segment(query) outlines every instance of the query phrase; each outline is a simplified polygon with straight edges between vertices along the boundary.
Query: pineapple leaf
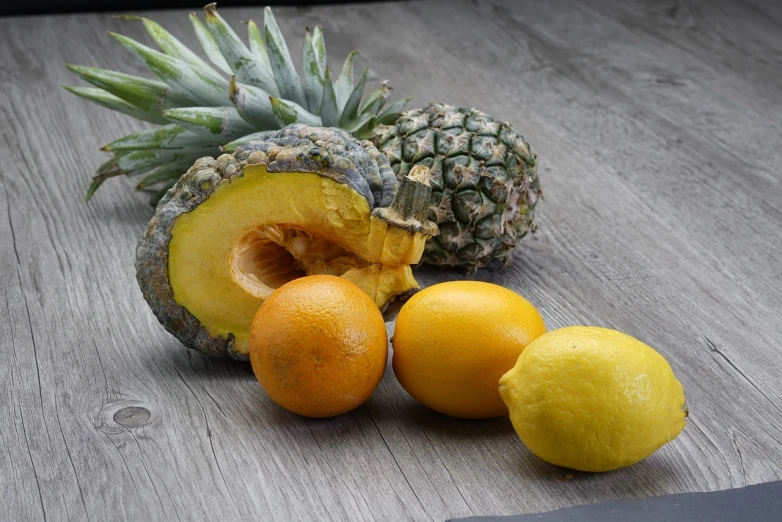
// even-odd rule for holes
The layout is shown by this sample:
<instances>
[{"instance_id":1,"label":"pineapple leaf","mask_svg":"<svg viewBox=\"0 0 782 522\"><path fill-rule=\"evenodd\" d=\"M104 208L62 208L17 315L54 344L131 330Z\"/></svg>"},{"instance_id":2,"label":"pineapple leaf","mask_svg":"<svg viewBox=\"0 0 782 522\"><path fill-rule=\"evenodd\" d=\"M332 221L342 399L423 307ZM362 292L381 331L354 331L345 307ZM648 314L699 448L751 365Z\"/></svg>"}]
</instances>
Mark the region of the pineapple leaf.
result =
<instances>
[{"instance_id":1,"label":"pineapple leaf","mask_svg":"<svg viewBox=\"0 0 782 522\"><path fill-rule=\"evenodd\" d=\"M356 130L352 132L353 136L360 140L367 139L371 134L372 129L377 125L377 120L375 116L370 114L370 119L366 121L367 122Z\"/></svg>"},{"instance_id":2,"label":"pineapple leaf","mask_svg":"<svg viewBox=\"0 0 782 522\"><path fill-rule=\"evenodd\" d=\"M272 13L269 7L265 8L264 21L269 57L275 80L279 89L279 94L285 99L301 105L306 104L302 87L295 69L288 47Z\"/></svg>"},{"instance_id":3,"label":"pineapple leaf","mask_svg":"<svg viewBox=\"0 0 782 522\"><path fill-rule=\"evenodd\" d=\"M266 43L257 25L253 20L248 20L248 36L251 52L261 59L266 69L271 71L271 65L269 59Z\"/></svg>"},{"instance_id":4,"label":"pineapple leaf","mask_svg":"<svg viewBox=\"0 0 782 522\"><path fill-rule=\"evenodd\" d=\"M220 74L175 37L156 22L150 19L143 17L125 15L121 17L127 20L140 20L143 24L148 33L164 53L187 62L194 66L203 70L219 78Z\"/></svg>"},{"instance_id":5,"label":"pineapple leaf","mask_svg":"<svg viewBox=\"0 0 782 522\"><path fill-rule=\"evenodd\" d=\"M162 114L169 120L176 123L193 132L208 136L219 136L225 138L232 139L252 132L255 128L243 119L234 107L191 107L166 110Z\"/></svg>"},{"instance_id":6,"label":"pineapple leaf","mask_svg":"<svg viewBox=\"0 0 782 522\"><path fill-rule=\"evenodd\" d=\"M389 81L383 81L379 87L374 90L364 99L360 103L358 112L361 114L368 112L375 114L381 109L390 94L391 90L387 85Z\"/></svg>"},{"instance_id":7,"label":"pineapple leaf","mask_svg":"<svg viewBox=\"0 0 782 522\"><path fill-rule=\"evenodd\" d=\"M331 127L339 126L339 111L336 98L335 90L330 78L328 65L325 70L325 80L323 90L321 108L321 117L324 126Z\"/></svg>"},{"instance_id":8,"label":"pineapple leaf","mask_svg":"<svg viewBox=\"0 0 782 522\"><path fill-rule=\"evenodd\" d=\"M112 176L107 176L102 173L107 172L117 161L121 157L128 154L127 152L122 152L116 154L111 158L99 166L94 177L93 178L103 177L104 179ZM120 175L122 172L118 172L114 175Z\"/></svg>"},{"instance_id":9,"label":"pineapple leaf","mask_svg":"<svg viewBox=\"0 0 782 522\"><path fill-rule=\"evenodd\" d=\"M280 126L283 127L294 123L299 122L314 126L321 126L322 122L320 118L310 113L299 105L293 102L272 97L269 98L275 115Z\"/></svg>"},{"instance_id":10,"label":"pineapple leaf","mask_svg":"<svg viewBox=\"0 0 782 522\"><path fill-rule=\"evenodd\" d=\"M91 87L72 87L66 86L65 89L74 94L84 99L140 120L159 124L166 122L159 111L148 111L137 107L120 98L117 97L102 89Z\"/></svg>"},{"instance_id":11,"label":"pineapple leaf","mask_svg":"<svg viewBox=\"0 0 782 522\"><path fill-rule=\"evenodd\" d=\"M108 162L97 171L93 179L105 179L122 175L133 175L136 173L143 173L159 165L159 163L143 164L141 158L129 158L127 161L127 169L123 167L120 163L125 156L116 156L109 162ZM135 151L131 154L147 152L145 151ZM150 158L144 158L148 161L152 161Z\"/></svg>"},{"instance_id":12,"label":"pineapple leaf","mask_svg":"<svg viewBox=\"0 0 782 522\"><path fill-rule=\"evenodd\" d=\"M194 152L190 151L167 151L145 150L139 150L126 153L117 154L110 160L102 165L97 172L95 178L107 178L121 175L132 176L143 174L153 169L162 165L177 163L185 163L189 160L192 164Z\"/></svg>"},{"instance_id":13,"label":"pineapple leaf","mask_svg":"<svg viewBox=\"0 0 782 522\"><path fill-rule=\"evenodd\" d=\"M396 102L390 106L381 114L377 116L377 120L379 124L391 124L397 120L402 110L412 98L407 98L401 99Z\"/></svg>"},{"instance_id":14,"label":"pineapple leaf","mask_svg":"<svg viewBox=\"0 0 782 522\"><path fill-rule=\"evenodd\" d=\"M374 101L371 105L367 106L363 112L360 111L360 114L370 114L374 116L378 116L377 115L385 104L386 102L386 98L379 98Z\"/></svg>"},{"instance_id":15,"label":"pineapple leaf","mask_svg":"<svg viewBox=\"0 0 782 522\"><path fill-rule=\"evenodd\" d=\"M233 74L231 70L208 29L203 24L195 13L190 13L189 18L199 41L203 49L210 61L222 71L227 74Z\"/></svg>"},{"instance_id":16,"label":"pineapple leaf","mask_svg":"<svg viewBox=\"0 0 782 522\"><path fill-rule=\"evenodd\" d=\"M93 177L91 182L87 189L85 196L85 203L88 203L99 187L104 183L108 176L101 176L99 173L108 168L119 157L127 153L117 153L113 157L102 164L97 170L97 174Z\"/></svg>"},{"instance_id":17,"label":"pineapple leaf","mask_svg":"<svg viewBox=\"0 0 782 522\"><path fill-rule=\"evenodd\" d=\"M194 158L192 161L188 160L189 163L175 163L163 165L154 169L143 178L138 184L136 188L138 190L142 190L151 186L165 181L176 180L182 176L197 158Z\"/></svg>"},{"instance_id":18,"label":"pineapple leaf","mask_svg":"<svg viewBox=\"0 0 782 522\"><path fill-rule=\"evenodd\" d=\"M143 130L119 139L101 148L101 150L109 152L139 150L180 150L184 149L193 150L217 147L220 138L210 140L201 135L193 133L178 125L170 123L162 126Z\"/></svg>"},{"instance_id":19,"label":"pineapple leaf","mask_svg":"<svg viewBox=\"0 0 782 522\"><path fill-rule=\"evenodd\" d=\"M318 24L314 29L312 35L312 45L315 53L319 68L322 74L324 74L327 63L327 58L325 44L325 40L323 34L322 27Z\"/></svg>"},{"instance_id":20,"label":"pineapple leaf","mask_svg":"<svg viewBox=\"0 0 782 522\"><path fill-rule=\"evenodd\" d=\"M364 91L368 69L368 66L364 71L359 81L348 98L340 119L340 126L347 129L350 125L358 119L358 107Z\"/></svg>"},{"instance_id":21,"label":"pineapple leaf","mask_svg":"<svg viewBox=\"0 0 782 522\"><path fill-rule=\"evenodd\" d=\"M349 132L353 133L357 131L371 120L375 115L367 113L360 116L355 122L350 122L352 123L344 128Z\"/></svg>"},{"instance_id":22,"label":"pineapple leaf","mask_svg":"<svg viewBox=\"0 0 782 522\"><path fill-rule=\"evenodd\" d=\"M321 69L318 59L317 52L313 44L313 39L308 27L305 33L305 40L302 64L303 74L304 92L308 109L316 114L320 114L322 110L321 104L322 104L324 89L324 73Z\"/></svg>"},{"instance_id":23,"label":"pineapple leaf","mask_svg":"<svg viewBox=\"0 0 782 522\"><path fill-rule=\"evenodd\" d=\"M101 178L93 177L91 182L87 189L85 196L85 203L88 203L94 194L103 183L105 182L106 178Z\"/></svg>"},{"instance_id":24,"label":"pineapple leaf","mask_svg":"<svg viewBox=\"0 0 782 522\"><path fill-rule=\"evenodd\" d=\"M173 170L183 171L199 157L219 154L218 149L231 151L241 144L265 136L274 129L296 122L342 127L359 138L366 138L377 125L393 123L400 115L409 98L385 107L390 90L385 82L363 99L367 76L365 69L355 87L353 66L357 51L349 53L336 80L327 66L326 48L322 27L318 26L304 35L302 77L298 75L285 40L270 9L266 7L264 28L248 20L248 46L244 43L210 3L204 8L205 22L191 12L189 18L206 57L202 58L156 22L145 17L127 16L122 18L140 21L160 49L154 49L122 35L109 33L158 77L154 80L103 69L69 65L69 69L95 87L65 87L73 94L124 114L162 125L126 136L104 146L103 150L114 153L113 158L101 166L88 189L85 199L89 200L108 177L123 175L146 175L138 186L143 191L164 184L163 189L151 200L155 203L178 178ZM223 72L233 76L230 85Z\"/></svg>"},{"instance_id":25,"label":"pineapple leaf","mask_svg":"<svg viewBox=\"0 0 782 522\"><path fill-rule=\"evenodd\" d=\"M236 81L236 77L233 77L230 86L229 97L242 118L254 126L265 129L273 129L278 127L278 123L271 105L268 94L260 88L243 84Z\"/></svg>"},{"instance_id":26,"label":"pineapple leaf","mask_svg":"<svg viewBox=\"0 0 782 522\"><path fill-rule=\"evenodd\" d=\"M204 7L206 25L213 37L225 59L239 80L245 83L258 86L273 95L280 94L271 71L265 68L262 62L258 61L233 30L217 12L213 3Z\"/></svg>"},{"instance_id":27,"label":"pineapple leaf","mask_svg":"<svg viewBox=\"0 0 782 522\"><path fill-rule=\"evenodd\" d=\"M231 153L235 151L239 146L250 141L256 140L260 140L264 138L269 134L275 131L271 130L266 131L261 131L250 134L237 139L227 143L221 146L220 150L225 153Z\"/></svg>"},{"instance_id":28,"label":"pineapple leaf","mask_svg":"<svg viewBox=\"0 0 782 522\"><path fill-rule=\"evenodd\" d=\"M192 105L192 101L183 96L171 93L169 86L159 81L144 78L104 69L66 64L68 69L87 82L112 94L117 97L147 112L155 112L163 108L179 106L179 104Z\"/></svg>"},{"instance_id":29,"label":"pineapple leaf","mask_svg":"<svg viewBox=\"0 0 782 522\"><path fill-rule=\"evenodd\" d=\"M358 51L354 49L347 57L344 63L340 74L335 85L335 91L337 98L337 102L340 112L344 110L347 101L354 87L353 68L353 63Z\"/></svg>"},{"instance_id":30,"label":"pineapple leaf","mask_svg":"<svg viewBox=\"0 0 782 522\"><path fill-rule=\"evenodd\" d=\"M150 48L127 37L114 33L109 33L116 39L130 52L149 67L154 74L173 88L198 104L208 106L218 106L225 103L225 93L228 87L228 83L225 79L216 77L180 59L165 54Z\"/></svg>"}]
</instances>

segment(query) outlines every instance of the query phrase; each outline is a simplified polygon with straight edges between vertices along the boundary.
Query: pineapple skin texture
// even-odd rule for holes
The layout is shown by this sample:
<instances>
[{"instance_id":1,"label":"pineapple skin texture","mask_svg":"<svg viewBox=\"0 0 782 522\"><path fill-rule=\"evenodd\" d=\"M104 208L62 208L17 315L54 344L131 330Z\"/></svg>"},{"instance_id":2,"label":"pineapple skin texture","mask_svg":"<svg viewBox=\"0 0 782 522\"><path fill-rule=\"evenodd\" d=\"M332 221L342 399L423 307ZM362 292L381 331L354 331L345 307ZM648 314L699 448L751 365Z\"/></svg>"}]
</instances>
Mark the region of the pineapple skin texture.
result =
<instances>
[{"instance_id":1,"label":"pineapple skin texture","mask_svg":"<svg viewBox=\"0 0 782 522\"><path fill-rule=\"evenodd\" d=\"M186 346L206 355L230 355L237 359L247 360L246 342L231 334L218 335L176 300L178 293L172 284L170 266L181 265L181 261L172 264L172 238L180 218L194 211L217 191L246 176L244 167L287 176L311 176L315 173L325 180L349 188L354 200L364 201L368 234L362 248L368 261L380 263L391 262L393 270L348 274L346 278L356 283L377 281L377 299L386 300L386 309L396 309L416 291L417 285L407 264L418 262L428 235L413 233L394 227L370 214L373 210L386 207L392 202L397 188L397 181L386 158L368 141L359 143L343 130L311 127L301 124L293 124L259 142L251 142L241 147L232 155L225 154L216 159L208 157L199 159L162 198L150 223L137 246L136 267L137 280L144 296L160 323ZM395 272L399 274L398 282L406 286L394 290L394 281L384 281ZM323 206L323 212L328 213L329 209Z\"/></svg>"},{"instance_id":2,"label":"pineapple skin texture","mask_svg":"<svg viewBox=\"0 0 782 522\"><path fill-rule=\"evenodd\" d=\"M420 164L430 167L432 191L429 219L437 224L441 234L427 242L421 262L428 264L461 268L471 272L485 266L506 266L518 241L528 233L535 231L534 210L542 194L538 176L536 156L524 138L506 123L497 121L474 108L459 108L443 104L431 104L423 108L404 112L394 125L378 126L370 138L380 151L387 156L396 175L401 178L414 166Z\"/></svg>"}]
</instances>

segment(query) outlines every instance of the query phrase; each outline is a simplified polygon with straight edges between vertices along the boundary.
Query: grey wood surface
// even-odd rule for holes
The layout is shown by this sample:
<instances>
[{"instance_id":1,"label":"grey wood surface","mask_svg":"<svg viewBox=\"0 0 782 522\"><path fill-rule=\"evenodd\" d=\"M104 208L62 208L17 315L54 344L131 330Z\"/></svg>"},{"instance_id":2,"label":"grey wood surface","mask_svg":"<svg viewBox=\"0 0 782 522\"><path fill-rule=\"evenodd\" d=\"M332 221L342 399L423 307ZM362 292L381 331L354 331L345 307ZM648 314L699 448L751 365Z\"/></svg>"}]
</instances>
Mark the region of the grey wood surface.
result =
<instances>
[{"instance_id":1,"label":"grey wood surface","mask_svg":"<svg viewBox=\"0 0 782 522\"><path fill-rule=\"evenodd\" d=\"M96 148L143 125L86 103L59 88L77 82L61 64L67 62L141 72L142 68L104 33L107 29L142 38L142 27L101 13L0 19L0 284L4 299L0 300L0 520L316 520L435 520L475 514L527 513L610 499L730 488L782 478L782 110L782 4L771 1L710 0L613 2L584 0L448 2L444 1L275 9L276 16L298 57L304 25L323 24L332 61L359 47L374 79L390 78L398 93L414 95L413 107L433 100L478 107L513 124L539 152L546 200L539 207L539 233L524 241L508 268L474 276L518 290L538 306L550 328L582 323L613 327L645 340L668 358L684 385L690 409L688 428L672 443L636 466L606 474L573 474L537 460L517 439L508 420L462 421L431 413L404 393L389 370L375 395L355 412L330 420L309 420L284 411L268 400L245 363L208 359L187 351L160 327L138 292L133 273L134 246L152 211L132 179L112 180L85 206L83 196L88 178L103 158ZM184 10L148 13L188 43L196 45ZM457 272L423 268L417 274L423 284L465 277ZM259 9L220 9L231 23L262 15Z\"/></svg>"}]
</instances>

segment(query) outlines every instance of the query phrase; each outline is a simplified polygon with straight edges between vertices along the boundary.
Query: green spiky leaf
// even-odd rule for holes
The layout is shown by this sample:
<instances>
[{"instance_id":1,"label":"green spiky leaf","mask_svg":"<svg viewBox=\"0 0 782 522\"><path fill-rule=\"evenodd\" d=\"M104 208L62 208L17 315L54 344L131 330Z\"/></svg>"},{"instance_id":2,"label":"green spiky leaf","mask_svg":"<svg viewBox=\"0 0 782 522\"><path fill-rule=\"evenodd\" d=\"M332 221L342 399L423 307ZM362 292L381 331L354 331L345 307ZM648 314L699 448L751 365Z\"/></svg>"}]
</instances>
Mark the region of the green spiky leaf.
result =
<instances>
[{"instance_id":1,"label":"green spiky leaf","mask_svg":"<svg viewBox=\"0 0 782 522\"><path fill-rule=\"evenodd\" d=\"M306 109L295 103L271 97L270 100L276 118L280 127L286 126L295 123L299 122L314 126L321 126L322 122L320 118L310 113Z\"/></svg>"},{"instance_id":2,"label":"green spiky leaf","mask_svg":"<svg viewBox=\"0 0 782 522\"><path fill-rule=\"evenodd\" d=\"M251 52L261 60L267 70L271 70L271 65L269 59L268 52L265 40L260 31L257 25L253 20L248 20L248 36Z\"/></svg>"},{"instance_id":3,"label":"green spiky leaf","mask_svg":"<svg viewBox=\"0 0 782 522\"><path fill-rule=\"evenodd\" d=\"M353 67L353 63L358 51L356 50L351 52L347 57L343 65L340 75L336 81L334 89L336 94L338 107L341 112L345 109L346 103L354 88Z\"/></svg>"},{"instance_id":4,"label":"green spiky leaf","mask_svg":"<svg viewBox=\"0 0 782 522\"><path fill-rule=\"evenodd\" d=\"M88 203L91 199L100 186L105 182L106 178L92 178L91 182L87 189L85 196L85 203Z\"/></svg>"},{"instance_id":5,"label":"green spiky leaf","mask_svg":"<svg viewBox=\"0 0 782 522\"><path fill-rule=\"evenodd\" d=\"M243 119L234 107L194 107L190 108L169 109L162 114L169 120L174 122L193 132L210 136L219 136L230 140L252 132L256 129Z\"/></svg>"},{"instance_id":6,"label":"green spiky leaf","mask_svg":"<svg viewBox=\"0 0 782 522\"><path fill-rule=\"evenodd\" d=\"M409 97L397 101L390 106L381 114L376 117L378 123L386 125L391 124L397 120L404 108L411 99Z\"/></svg>"},{"instance_id":7,"label":"green spiky leaf","mask_svg":"<svg viewBox=\"0 0 782 522\"><path fill-rule=\"evenodd\" d=\"M66 64L68 69L89 83L147 112L155 112L165 108L180 106L179 104L192 105L192 101L183 96L171 93L169 86L162 82L104 69Z\"/></svg>"},{"instance_id":8,"label":"green spiky leaf","mask_svg":"<svg viewBox=\"0 0 782 522\"><path fill-rule=\"evenodd\" d=\"M140 150L117 155L100 167L95 177L99 177L107 178L121 175L130 176L134 176L146 173L155 168L165 164L194 162L193 152L145 150Z\"/></svg>"},{"instance_id":9,"label":"green spiky leaf","mask_svg":"<svg viewBox=\"0 0 782 522\"><path fill-rule=\"evenodd\" d=\"M204 9L206 25L230 68L241 82L261 87L272 95L278 95L279 91L273 77L271 70L267 69L244 44L233 30L217 12L214 4L209 4Z\"/></svg>"},{"instance_id":10,"label":"green spiky leaf","mask_svg":"<svg viewBox=\"0 0 782 522\"><path fill-rule=\"evenodd\" d=\"M278 128L278 123L269 98L269 94L257 87L242 84L236 81L236 77L233 77L230 87L229 97L240 115L245 120L258 128L267 129Z\"/></svg>"},{"instance_id":11,"label":"green spiky leaf","mask_svg":"<svg viewBox=\"0 0 782 522\"><path fill-rule=\"evenodd\" d=\"M85 196L85 203L88 203L93 196L97 190L105 181L108 178L105 176L95 175L91 180L91 182L87 189ZM105 162L98 168L97 172L100 173L111 165L118 157L123 155L125 153L121 153L116 155L109 160Z\"/></svg>"},{"instance_id":12,"label":"green spiky leaf","mask_svg":"<svg viewBox=\"0 0 782 522\"><path fill-rule=\"evenodd\" d=\"M74 87L66 86L65 89L74 94L82 98L102 106L127 115L137 119L154 123L166 123L165 119L159 111L149 111L141 109L116 96L102 89L91 87Z\"/></svg>"},{"instance_id":13,"label":"green spiky leaf","mask_svg":"<svg viewBox=\"0 0 782 522\"><path fill-rule=\"evenodd\" d=\"M321 25L317 25L314 29L312 35L312 43L313 49L316 55L319 68L322 74L324 75L327 64L327 58L325 42Z\"/></svg>"},{"instance_id":14,"label":"green spiky leaf","mask_svg":"<svg viewBox=\"0 0 782 522\"><path fill-rule=\"evenodd\" d=\"M367 113L376 114L382 108L390 94L391 90L387 85L389 81L383 81L379 87L374 90L365 98L360 103L358 111L360 114Z\"/></svg>"},{"instance_id":15,"label":"green spiky leaf","mask_svg":"<svg viewBox=\"0 0 782 522\"><path fill-rule=\"evenodd\" d=\"M321 110L321 117L324 126L330 127L339 126L339 110L337 104L336 96L334 88L330 78L329 68L326 66L325 73L325 78L322 97Z\"/></svg>"},{"instance_id":16,"label":"green spiky leaf","mask_svg":"<svg viewBox=\"0 0 782 522\"><path fill-rule=\"evenodd\" d=\"M168 120L164 120L167 125L141 131L124 137L105 146L100 149L109 152L139 150L195 150L207 148L214 148L220 143L220 139L208 140L202 135L193 133L178 125L169 123Z\"/></svg>"},{"instance_id":17,"label":"green spiky leaf","mask_svg":"<svg viewBox=\"0 0 782 522\"><path fill-rule=\"evenodd\" d=\"M265 8L264 21L268 54L276 83L279 89L279 95L288 100L301 105L306 105L303 91L290 54L289 50L270 8Z\"/></svg>"},{"instance_id":18,"label":"green spiky leaf","mask_svg":"<svg viewBox=\"0 0 782 522\"><path fill-rule=\"evenodd\" d=\"M122 35L109 33L135 56L149 67L152 72L160 79L180 93L199 104L207 106L215 106L225 103L225 94L228 88L228 83L225 79L216 77L180 59L159 52Z\"/></svg>"},{"instance_id":19,"label":"green spiky leaf","mask_svg":"<svg viewBox=\"0 0 782 522\"><path fill-rule=\"evenodd\" d=\"M247 141L263 137L268 131L293 122L344 127L358 137L366 137L378 123L393 123L408 100L401 100L382 111L390 91L384 83L362 101L366 80L366 70L357 85L353 86L353 64L356 52L349 54L336 81L327 70L326 47L321 26L306 32L303 53L303 75L300 82L287 46L271 11L267 10L263 31L252 21L248 22L249 49L217 13L213 4L205 7L206 25L192 12L189 19L209 61L203 59L157 23L147 18L129 16L124 18L140 20L161 51L153 49L124 36L112 34L124 47L142 61L159 80L153 80L97 68L69 66L72 71L96 87L67 87L69 91L88 100L119 112L154 123L174 122L126 136L105 146L115 156L100 168L87 193L88 200L106 178L123 174L148 176L140 184L145 191L159 183L174 184L162 171L177 160L190 163L205 155L217 155L220 147L230 150ZM220 71L235 76L230 84Z\"/></svg>"},{"instance_id":20,"label":"green spiky leaf","mask_svg":"<svg viewBox=\"0 0 782 522\"><path fill-rule=\"evenodd\" d=\"M122 18L129 20L137 20L141 21L148 33L164 53L187 62L209 74L220 78L220 75L208 64L200 57L183 44L175 37L156 22L148 18L125 15Z\"/></svg>"},{"instance_id":21,"label":"green spiky leaf","mask_svg":"<svg viewBox=\"0 0 782 522\"><path fill-rule=\"evenodd\" d=\"M175 181L184 174L192 163L192 161L188 163L173 163L159 166L150 172L137 184L136 189L141 190L148 188L159 183L166 182L171 180Z\"/></svg>"},{"instance_id":22,"label":"green spiky leaf","mask_svg":"<svg viewBox=\"0 0 782 522\"><path fill-rule=\"evenodd\" d=\"M303 74L304 92L308 109L314 113L320 115L322 110L321 106L323 98L324 88L324 72L321 70L316 49L313 44L313 39L308 27L305 33L305 42L303 50L303 59L302 64Z\"/></svg>"},{"instance_id":23,"label":"green spiky leaf","mask_svg":"<svg viewBox=\"0 0 782 522\"><path fill-rule=\"evenodd\" d=\"M189 18L202 48L210 61L222 71L227 74L233 74L228 64L219 49L214 39L209 31L198 18L195 13L190 13Z\"/></svg>"},{"instance_id":24,"label":"green spiky leaf","mask_svg":"<svg viewBox=\"0 0 782 522\"><path fill-rule=\"evenodd\" d=\"M371 118L364 123L364 124L354 131L352 132L353 136L360 140L367 139L371 136L373 130L377 125L377 120L375 116L368 114Z\"/></svg>"},{"instance_id":25,"label":"green spiky leaf","mask_svg":"<svg viewBox=\"0 0 782 522\"><path fill-rule=\"evenodd\" d=\"M346 131L353 133L357 131L361 128L365 126L375 115L367 113L360 116L356 121L351 123L349 126L345 127Z\"/></svg>"},{"instance_id":26,"label":"green spiky leaf","mask_svg":"<svg viewBox=\"0 0 782 522\"><path fill-rule=\"evenodd\" d=\"M358 118L358 109L363 93L365 87L368 68L365 68L363 73L359 81L348 98L340 119L340 126L347 128L349 125L351 128Z\"/></svg>"}]
</instances>

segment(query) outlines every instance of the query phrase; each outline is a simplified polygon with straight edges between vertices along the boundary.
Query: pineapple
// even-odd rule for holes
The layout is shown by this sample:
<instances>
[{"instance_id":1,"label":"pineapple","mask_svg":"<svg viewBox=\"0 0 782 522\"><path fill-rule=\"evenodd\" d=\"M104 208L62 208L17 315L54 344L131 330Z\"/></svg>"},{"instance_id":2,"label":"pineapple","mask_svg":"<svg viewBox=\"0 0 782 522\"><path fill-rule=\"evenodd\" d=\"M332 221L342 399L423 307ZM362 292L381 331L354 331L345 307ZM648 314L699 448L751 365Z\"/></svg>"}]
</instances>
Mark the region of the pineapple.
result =
<instances>
[{"instance_id":1,"label":"pineapple","mask_svg":"<svg viewBox=\"0 0 782 522\"><path fill-rule=\"evenodd\" d=\"M427 243L422 261L429 264L460 267L473 271L490 263L506 265L518 240L535 229L533 218L534 207L542 194L536 171L536 156L523 138L506 123L496 121L476 109L463 109L440 104L432 104L424 108L406 112L391 126L381 125L374 129L371 140L388 157L396 176L405 176L415 164L431 167L433 191L429 218L439 226L440 235Z\"/></svg>"},{"instance_id":2,"label":"pineapple","mask_svg":"<svg viewBox=\"0 0 782 522\"><path fill-rule=\"evenodd\" d=\"M306 275L327 274L345 278L363 289L389 317L419 288L409 267L420 260L427 239L437 234L437 226L426 220L431 194L426 166L418 166L398 182L386 157L368 141L358 142L343 130L294 124L264 138L241 145L232 155L200 158L162 199L137 248L136 271L141 290L160 322L185 345L207 355L229 355L241 359L247 358L249 329L256 311L273 290L291 280Z\"/></svg>"},{"instance_id":3,"label":"pineapple","mask_svg":"<svg viewBox=\"0 0 782 522\"><path fill-rule=\"evenodd\" d=\"M354 86L353 64L356 51L349 54L336 80L328 67L323 33L319 26L305 34L301 80L270 8L265 9L263 33L253 21L248 22L248 48L211 5L204 7L205 24L194 13L189 17L210 65L154 21L133 16L127 19L140 20L161 51L150 48L123 35L111 34L159 79L153 80L97 68L69 65L70 70L95 87L65 87L77 96L159 126L123 137L101 148L114 156L99 168L87 191L87 201L107 178L121 175L141 177L136 188L154 192L151 203L156 204L198 158L234 151L240 145L297 122L311 126L340 127L360 139L370 137L380 151L386 154L400 179L418 163L432 168L433 192L429 217L440 225L441 235L427 245L423 261L431 264L460 267L470 271L489 264L506 264L519 238L534 229L533 210L540 193L534 154L518 133L474 109L462 109L439 104L403 113L409 97L387 105L390 89L385 81L365 97L367 69Z\"/></svg>"}]
</instances>

